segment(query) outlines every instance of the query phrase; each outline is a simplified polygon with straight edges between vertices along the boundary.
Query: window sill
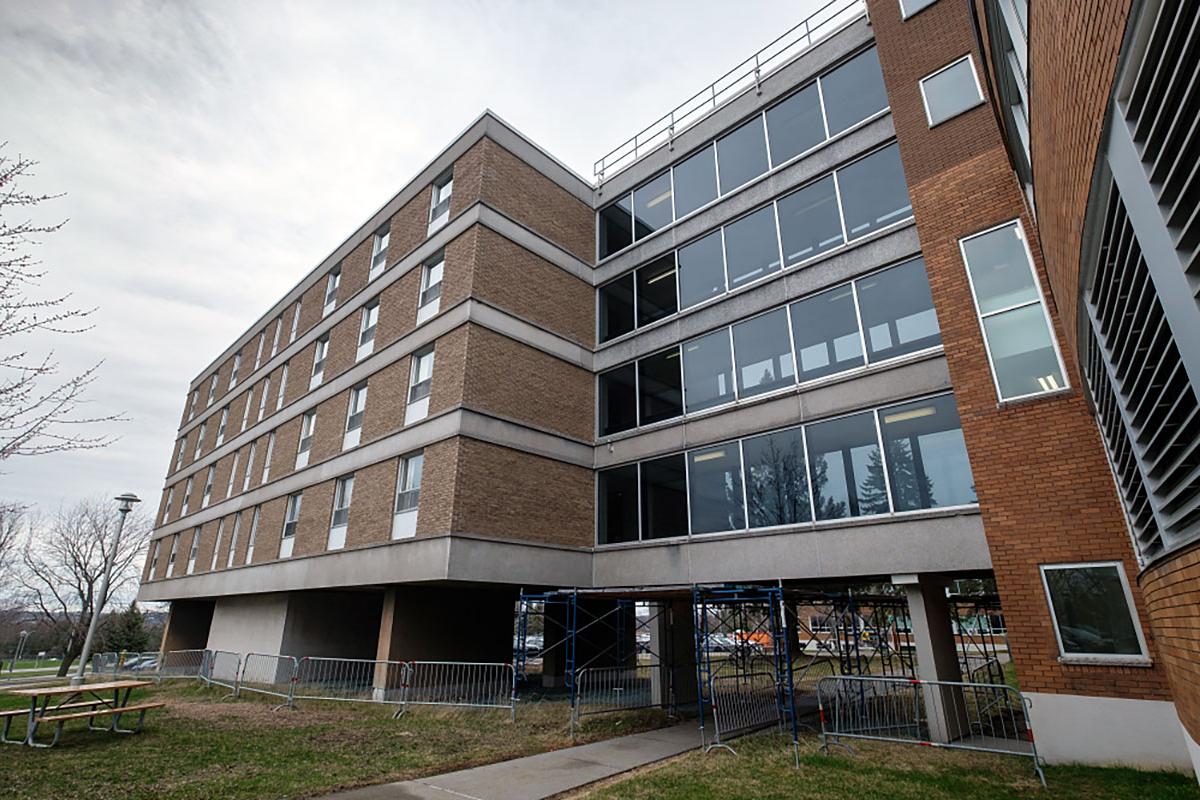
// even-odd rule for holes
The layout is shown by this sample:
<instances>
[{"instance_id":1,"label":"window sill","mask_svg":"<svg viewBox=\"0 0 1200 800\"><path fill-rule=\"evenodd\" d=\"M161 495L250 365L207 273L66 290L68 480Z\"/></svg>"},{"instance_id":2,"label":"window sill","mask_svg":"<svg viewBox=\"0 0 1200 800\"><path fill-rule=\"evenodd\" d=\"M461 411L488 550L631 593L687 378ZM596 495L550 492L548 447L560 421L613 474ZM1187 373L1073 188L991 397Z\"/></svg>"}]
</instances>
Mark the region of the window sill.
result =
<instances>
[{"instance_id":1,"label":"window sill","mask_svg":"<svg viewBox=\"0 0 1200 800\"><path fill-rule=\"evenodd\" d=\"M1022 396L1010 399L1003 399L998 401L996 406L998 410L1002 410L1012 407L1016 407L1043 400L1057 398L1074 393L1073 387L1067 386L1056 390L1034 394Z\"/></svg>"},{"instance_id":2,"label":"window sill","mask_svg":"<svg viewBox=\"0 0 1200 800\"><path fill-rule=\"evenodd\" d=\"M1095 656L1073 655L1058 657L1057 661L1065 666L1114 667L1152 668L1154 664L1153 660L1145 656Z\"/></svg>"}]
</instances>

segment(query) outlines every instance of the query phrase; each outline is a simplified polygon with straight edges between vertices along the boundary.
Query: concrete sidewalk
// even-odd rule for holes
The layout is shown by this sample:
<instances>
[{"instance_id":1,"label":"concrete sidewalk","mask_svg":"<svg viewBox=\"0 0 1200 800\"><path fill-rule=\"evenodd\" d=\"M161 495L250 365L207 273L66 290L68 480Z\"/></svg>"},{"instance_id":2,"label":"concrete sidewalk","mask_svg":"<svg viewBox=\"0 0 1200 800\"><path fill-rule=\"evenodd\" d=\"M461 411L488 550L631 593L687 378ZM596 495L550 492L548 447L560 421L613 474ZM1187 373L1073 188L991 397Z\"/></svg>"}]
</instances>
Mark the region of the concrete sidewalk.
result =
<instances>
[{"instance_id":1,"label":"concrete sidewalk","mask_svg":"<svg viewBox=\"0 0 1200 800\"><path fill-rule=\"evenodd\" d=\"M406 782L377 785L328 796L328 800L515 800L541 800L699 747L699 732L692 722L663 729L641 733Z\"/></svg>"}]
</instances>

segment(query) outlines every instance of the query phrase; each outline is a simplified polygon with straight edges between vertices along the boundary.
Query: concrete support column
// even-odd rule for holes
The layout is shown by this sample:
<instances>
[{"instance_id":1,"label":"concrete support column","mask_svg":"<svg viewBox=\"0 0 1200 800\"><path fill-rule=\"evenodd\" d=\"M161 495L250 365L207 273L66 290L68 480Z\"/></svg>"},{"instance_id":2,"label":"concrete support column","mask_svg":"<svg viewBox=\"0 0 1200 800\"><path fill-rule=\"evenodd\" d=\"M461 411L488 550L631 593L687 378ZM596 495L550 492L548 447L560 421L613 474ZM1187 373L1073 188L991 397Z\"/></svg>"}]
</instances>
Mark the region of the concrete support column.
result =
<instances>
[{"instance_id":1,"label":"concrete support column","mask_svg":"<svg viewBox=\"0 0 1200 800\"><path fill-rule=\"evenodd\" d=\"M927 574L915 575L894 575L891 582L903 587L907 596L917 663L917 675L921 680L958 682L962 679L956 643L946 591L946 581L939 576ZM962 690L952 686L925 686L924 692L927 720L931 740L937 742L952 742L967 734L969 730Z\"/></svg>"},{"instance_id":2,"label":"concrete support column","mask_svg":"<svg viewBox=\"0 0 1200 800\"><path fill-rule=\"evenodd\" d=\"M696 703L695 643L694 620L691 599L657 603L652 612L658 614L650 626L650 647L661 659L659 668L652 672L652 697L655 704L667 708L673 700L676 707Z\"/></svg>"},{"instance_id":3,"label":"concrete support column","mask_svg":"<svg viewBox=\"0 0 1200 800\"><path fill-rule=\"evenodd\" d=\"M393 660L393 637L396 602L396 590L392 588L387 588L384 593L382 602L381 615L375 657L377 661L386 661ZM382 700L386 691L390 686L389 678L394 679L395 675L390 675L389 665L377 664L374 671L373 684L373 692L378 700Z\"/></svg>"},{"instance_id":4,"label":"concrete support column","mask_svg":"<svg viewBox=\"0 0 1200 800\"><path fill-rule=\"evenodd\" d=\"M568 606L560 602L546 605L543 618L542 682L543 688L558 688L565 685L565 668L567 652L566 627L568 616Z\"/></svg>"}]
</instances>

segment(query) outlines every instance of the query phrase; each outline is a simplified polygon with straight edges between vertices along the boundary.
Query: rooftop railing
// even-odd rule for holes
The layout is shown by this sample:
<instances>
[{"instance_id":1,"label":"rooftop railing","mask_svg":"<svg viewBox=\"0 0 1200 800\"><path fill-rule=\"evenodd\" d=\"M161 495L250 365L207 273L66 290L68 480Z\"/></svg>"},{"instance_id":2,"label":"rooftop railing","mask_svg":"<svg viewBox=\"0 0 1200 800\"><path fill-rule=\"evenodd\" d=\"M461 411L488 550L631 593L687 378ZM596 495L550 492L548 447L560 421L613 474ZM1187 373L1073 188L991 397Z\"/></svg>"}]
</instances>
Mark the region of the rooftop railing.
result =
<instances>
[{"instance_id":1,"label":"rooftop railing","mask_svg":"<svg viewBox=\"0 0 1200 800\"><path fill-rule=\"evenodd\" d=\"M796 56L866 13L864 0L831 0L806 18L663 116L605 155L594 163L594 173L598 186L609 176L632 164L643 155L664 144L673 149L675 136L705 118L726 102L752 88L759 94L763 78Z\"/></svg>"}]
</instances>

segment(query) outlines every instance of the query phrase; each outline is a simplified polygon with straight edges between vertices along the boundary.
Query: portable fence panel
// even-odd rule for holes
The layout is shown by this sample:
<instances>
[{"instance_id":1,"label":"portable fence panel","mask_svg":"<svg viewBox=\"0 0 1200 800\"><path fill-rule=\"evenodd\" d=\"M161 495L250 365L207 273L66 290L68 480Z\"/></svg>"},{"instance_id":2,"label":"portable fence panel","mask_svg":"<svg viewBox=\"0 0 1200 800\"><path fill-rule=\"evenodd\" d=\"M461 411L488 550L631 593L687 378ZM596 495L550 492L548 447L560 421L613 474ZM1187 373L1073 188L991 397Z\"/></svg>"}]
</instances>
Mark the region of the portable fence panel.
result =
<instances>
[{"instance_id":1,"label":"portable fence panel","mask_svg":"<svg viewBox=\"0 0 1200 800\"><path fill-rule=\"evenodd\" d=\"M733 736L781 724L781 700L779 686L773 673L759 672L743 674L727 674L714 676L711 680L710 690L715 732L714 746L728 746L726 740Z\"/></svg>"},{"instance_id":2,"label":"portable fence panel","mask_svg":"<svg viewBox=\"0 0 1200 800\"><path fill-rule=\"evenodd\" d=\"M243 661L236 693L246 691L284 698L287 705L291 705L292 690L297 668L297 660L290 656L249 653Z\"/></svg>"},{"instance_id":3,"label":"portable fence panel","mask_svg":"<svg viewBox=\"0 0 1200 800\"><path fill-rule=\"evenodd\" d=\"M216 650L211 651L206 662L202 678L210 685L222 686L233 690L237 689L238 678L241 670L241 654L230 651Z\"/></svg>"},{"instance_id":4,"label":"portable fence panel","mask_svg":"<svg viewBox=\"0 0 1200 800\"><path fill-rule=\"evenodd\" d=\"M304 657L298 662L293 697L299 699L345 701L403 705L409 667L406 662L314 657Z\"/></svg>"},{"instance_id":5,"label":"portable fence panel","mask_svg":"<svg viewBox=\"0 0 1200 800\"><path fill-rule=\"evenodd\" d=\"M636 667L585 668L579 671L576 678L577 690L575 713L577 717L665 705L669 699L669 672L658 665L640 665Z\"/></svg>"},{"instance_id":6,"label":"portable fence panel","mask_svg":"<svg viewBox=\"0 0 1200 800\"><path fill-rule=\"evenodd\" d=\"M177 650L165 652L157 665L157 674L160 679L185 678L199 678L206 658L207 650L199 649L191 650Z\"/></svg>"},{"instance_id":7,"label":"portable fence panel","mask_svg":"<svg viewBox=\"0 0 1200 800\"><path fill-rule=\"evenodd\" d=\"M409 663L411 669L405 702L414 705L436 705L493 708L516 708L513 695L514 673L512 665L503 663L414 661Z\"/></svg>"},{"instance_id":8,"label":"portable fence panel","mask_svg":"<svg viewBox=\"0 0 1200 800\"><path fill-rule=\"evenodd\" d=\"M92 655L92 671L93 675L110 674L114 673L117 664L118 654L113 651L108 653L97 653Z\"/></svg>"}]
</instances>

